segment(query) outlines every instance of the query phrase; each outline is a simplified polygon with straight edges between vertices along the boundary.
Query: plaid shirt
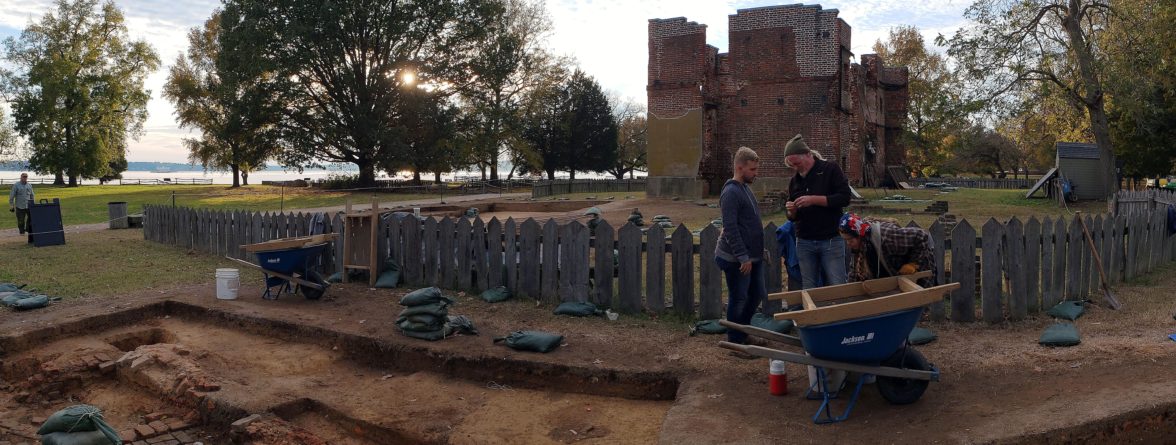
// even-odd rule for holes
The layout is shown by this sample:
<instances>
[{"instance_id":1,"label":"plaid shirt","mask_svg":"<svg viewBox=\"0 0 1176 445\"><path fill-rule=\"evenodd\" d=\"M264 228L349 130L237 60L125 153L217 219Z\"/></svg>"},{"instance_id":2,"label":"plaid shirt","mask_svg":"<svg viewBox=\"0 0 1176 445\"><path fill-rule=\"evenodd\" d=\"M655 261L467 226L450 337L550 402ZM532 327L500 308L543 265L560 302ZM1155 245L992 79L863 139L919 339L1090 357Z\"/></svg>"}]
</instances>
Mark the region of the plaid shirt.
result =
<instances>
[{"instance_id":1,"label":"plaid shirt","mask_svg":"<svg viewBox=\"0 0 1176 445\"><path fill-rule=\"evenodd\" d=\"M911 227L905 228L889 222L871 221L871 230L879 230L883 253L882 260L896 275L903 264L916 263L919 271L932 270L932 278L919 280L920 285L926 286L934 284L935 272L933 242L929 233L923 229ZM853 269L850 275L851 281L859 281L890 276L885 266L878 264L878 255L868 237L863 240L861 251L853 253Z\"/></svg>"}]
</instances>

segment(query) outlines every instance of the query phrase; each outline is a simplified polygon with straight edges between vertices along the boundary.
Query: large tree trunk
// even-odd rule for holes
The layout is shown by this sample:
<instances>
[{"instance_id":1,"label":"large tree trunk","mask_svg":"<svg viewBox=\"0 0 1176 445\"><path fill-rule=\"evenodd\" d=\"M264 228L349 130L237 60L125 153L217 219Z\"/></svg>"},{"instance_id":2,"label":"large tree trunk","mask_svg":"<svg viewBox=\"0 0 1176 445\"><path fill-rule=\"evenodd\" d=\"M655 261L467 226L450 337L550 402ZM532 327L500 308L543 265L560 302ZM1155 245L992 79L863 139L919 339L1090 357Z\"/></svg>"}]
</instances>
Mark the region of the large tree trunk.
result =
<instances>
[{"instance_id":1,"label":"large tree trunk","mask_svg":"<svg viewBox=\"0 0 1176 445\"><path fill-rule=\"evenodd\" d=\"M1114 158L1114 152L1109 131L1109 125L1104 106L1104 97L1100 82L1095 72L1093 55L1086 44L1086 37L1083 33L1081 26L1083 5L1079 0L1069 0L1066 15L1063 22L1083 80L1085 95L1083 99L1088 111L1092 131L1100 151L1103 162L1104 178L1116 178ZM1119 186L1113 179L1105 182L1104 195L1108 196L1114 194Z\"/></svg>"},{"instance_id":2,"label":"large tree trunk","mask_svg":"<svg viewBox=\"0 0 1176 445\"><path fill-rule=\"evenodd\" d=\"M71 187L77 187L78 185L78 175L76 174L69 174L68 177L68 186Z\"/></svg>"},{"instance_id":3,"label":"large tree trunk","mask_svg":"<svg viewBox=\"0 0 1176 445\"><path fill-rule=\"evenodd\" d=\"M496 158L490 165L490 179L493 180L498 180L498 172Z\"/></svg>"},{"instance_id":4,"label":"large tree trunk","mask_svg":"<svg viewBox=\"0 0 1176 445\"><path fill-rule=\"evenodd\" d=\"M569 173L569 180L574 180L575 178L575 170L570 170Z\"/></svg>"},{"instance_id":5,"label":"large tree trunk","mask_svg":"<svg viewBox=\"0 0 1176 445\"><path fill-rule=\"evenodd\" d=\"M248 179L249 175L249 171L245 170L241 170L240 174L241 180L241 185L245 186L249 186Z\"/></svg>"},{"instance_id":6,"label":"large tree trunk","mask_svg":"<svg viewBox=\"0 0 1176 445\"><path fill-rule=\"evenodd\" d=\"M549 180L554 181L555 179L555 172L553 169L549 169L548 171L547 169L548 178Z\"/></svg>"},{"instance_id":7,"label":"large tree trunk","mask_svg":"<svg viewBox=\"0 0 1176 445\"><path fill-rule=\"evenodd\" d=\"M420 171L416 169L414 169L413 174L413 185L420 185L421 183L421 178Z\"/></svg>"},{"instance_id":8,"label":"large tree trunk","mask_svg":"<svg viewBox=\"0 0 1176 445\"><path fill-rule=\"evenodd\" d=\"M240 183L239 176L241 172L239 164L231 164L230 166L232 171L233 181L231 188L240 188Z\"/></svg>"},{"instance_id":9,"label":"large tree trunk","mask_svg":"<svg viewBox=\"0 0 1176 445\"><path fill-rule=\"evenodd\" d=\"M57 171L54 175L54 180L53 185L65 185L64 175L62 171Z\"/></svg>"},{"instance_id":10,"label":"large tree trunk","mask_svg":"<svg viewBox=\"0 0 1176 445\"><path fill-rule=\"evenodd\" d=\"M439 172L434 172L434 181L437 185L442 183L441 172L437 171Z\"/></svg>"},{"instance_id":11,"label":"large tree trunk","mask_svg":"<svg viewBox=\"0 0 1176 445\"><path fill-rule=\"evenodd\" d=\"M362 187L375 186L375 167L374 162L368 159L360 159L355 162L359 168L359 174L357 182L357 185Z\"/></svg>"}]
</instances>

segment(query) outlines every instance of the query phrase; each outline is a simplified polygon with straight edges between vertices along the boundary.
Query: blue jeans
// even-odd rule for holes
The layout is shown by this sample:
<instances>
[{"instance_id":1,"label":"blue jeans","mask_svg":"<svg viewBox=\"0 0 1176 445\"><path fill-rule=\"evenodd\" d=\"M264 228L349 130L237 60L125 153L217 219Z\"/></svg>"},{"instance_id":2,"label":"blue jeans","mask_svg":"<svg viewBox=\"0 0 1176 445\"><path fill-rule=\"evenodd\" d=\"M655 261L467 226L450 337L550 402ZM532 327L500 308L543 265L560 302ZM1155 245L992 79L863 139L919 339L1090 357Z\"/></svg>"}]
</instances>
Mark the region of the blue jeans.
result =
<instances>
[{"instance_id":1,"label":"blue jeans","mask_svg":"<svg viewBox=\"0 0 1176 445\"><path fill-rule=\"evenodd\" d=\"M753 262L749 275L744 275L739 271L740 263L727 261L717 257L715 261L718 266L725 274L728 291L727 320L744 325L749 325L760 304L767 296L763 272L763 261ZM740 344L746 343L747 334L735 330L729 329L727 333L729 342Z\"/></svg>"},{"instance_id":2,"label":"blue jeans","mask_svg":"<svg viewBox=\"0 0 1176 445\"><path fill-rule=\"evenodd\" d=\"M839 235L827 240L817 240L797 239L797 252L804 289L819 287L816 278L820 274L824 279L823 286L845 284L847 280L845 242Z\"/></svg>"}]
</instances>

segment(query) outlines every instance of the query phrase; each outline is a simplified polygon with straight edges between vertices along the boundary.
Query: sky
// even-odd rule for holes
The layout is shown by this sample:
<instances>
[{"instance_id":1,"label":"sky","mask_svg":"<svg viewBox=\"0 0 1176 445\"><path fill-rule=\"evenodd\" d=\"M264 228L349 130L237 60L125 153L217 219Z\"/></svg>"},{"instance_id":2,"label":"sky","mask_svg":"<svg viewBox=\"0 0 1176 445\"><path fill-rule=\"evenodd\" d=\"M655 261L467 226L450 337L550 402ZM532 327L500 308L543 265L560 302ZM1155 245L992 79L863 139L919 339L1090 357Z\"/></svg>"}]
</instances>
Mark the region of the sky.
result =
<instances>
[{"instance_id":1,"label":"sky","mask_svg":"<svg viewBox=\"0 0 1176 445\"><path fill-rule=\"evenodd\" d=\"M681 17L707 25L707 42L723 52L727 51L727 17L739 9L780 4L793 4L796 0L756 1L710 0L546 0L545 4L554 26L548 44L555 52L574 57L582 70L595 77L604 89L644 104L648 56L648 19ZM161 94L167 71L187 46L186 35L189 29L200 26L221 3L217 0L115 0L116 5L123 11L130 37L148 41L161 56L162 68L148 78L146 87L153 92L143 136L129 144L127 158L133 162L186 162L187 156L180 141L190 133L176 124L173 107ZM892 27L904 25L919 27L929 45L940 33L949 36L965 23L963 13L972 0L843 0L818 3L825 9L838 9L839 16L852 27L852 51L857 57L874 52L870 49L876 40L885 38ZM52 0L0 0L0 39L16 36L32 21L36 21L53 7Z\"/></svg>"}]
</instances>

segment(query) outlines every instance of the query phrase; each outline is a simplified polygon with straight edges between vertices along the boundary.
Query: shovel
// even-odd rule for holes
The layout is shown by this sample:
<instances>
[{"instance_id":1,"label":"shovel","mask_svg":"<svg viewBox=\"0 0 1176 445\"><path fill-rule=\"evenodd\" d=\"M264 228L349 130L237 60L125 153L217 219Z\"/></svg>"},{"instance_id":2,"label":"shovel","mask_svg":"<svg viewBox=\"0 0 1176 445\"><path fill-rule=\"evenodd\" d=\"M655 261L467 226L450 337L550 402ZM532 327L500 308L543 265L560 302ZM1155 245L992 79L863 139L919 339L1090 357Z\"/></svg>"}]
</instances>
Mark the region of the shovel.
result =
<instances>
[{"instance_id":1,"label":"shovel","mask_svg":"<svg viewBox=\"0 0 1176 445\"><path fill-rule=\"evenodd\" d=\"M1099 254L1094 244L1093 239L1081 215L1081 212L1075 212L1076 218L1079 222L1092 254L1095 261L1095 265L1099 273L1101 281L1100 285L1104 293L1104 297L1112 310L1116 310L1121 309L1122 305L1117 299L1108 287L1107 280Z\"/></svg>"}]
</instances>

